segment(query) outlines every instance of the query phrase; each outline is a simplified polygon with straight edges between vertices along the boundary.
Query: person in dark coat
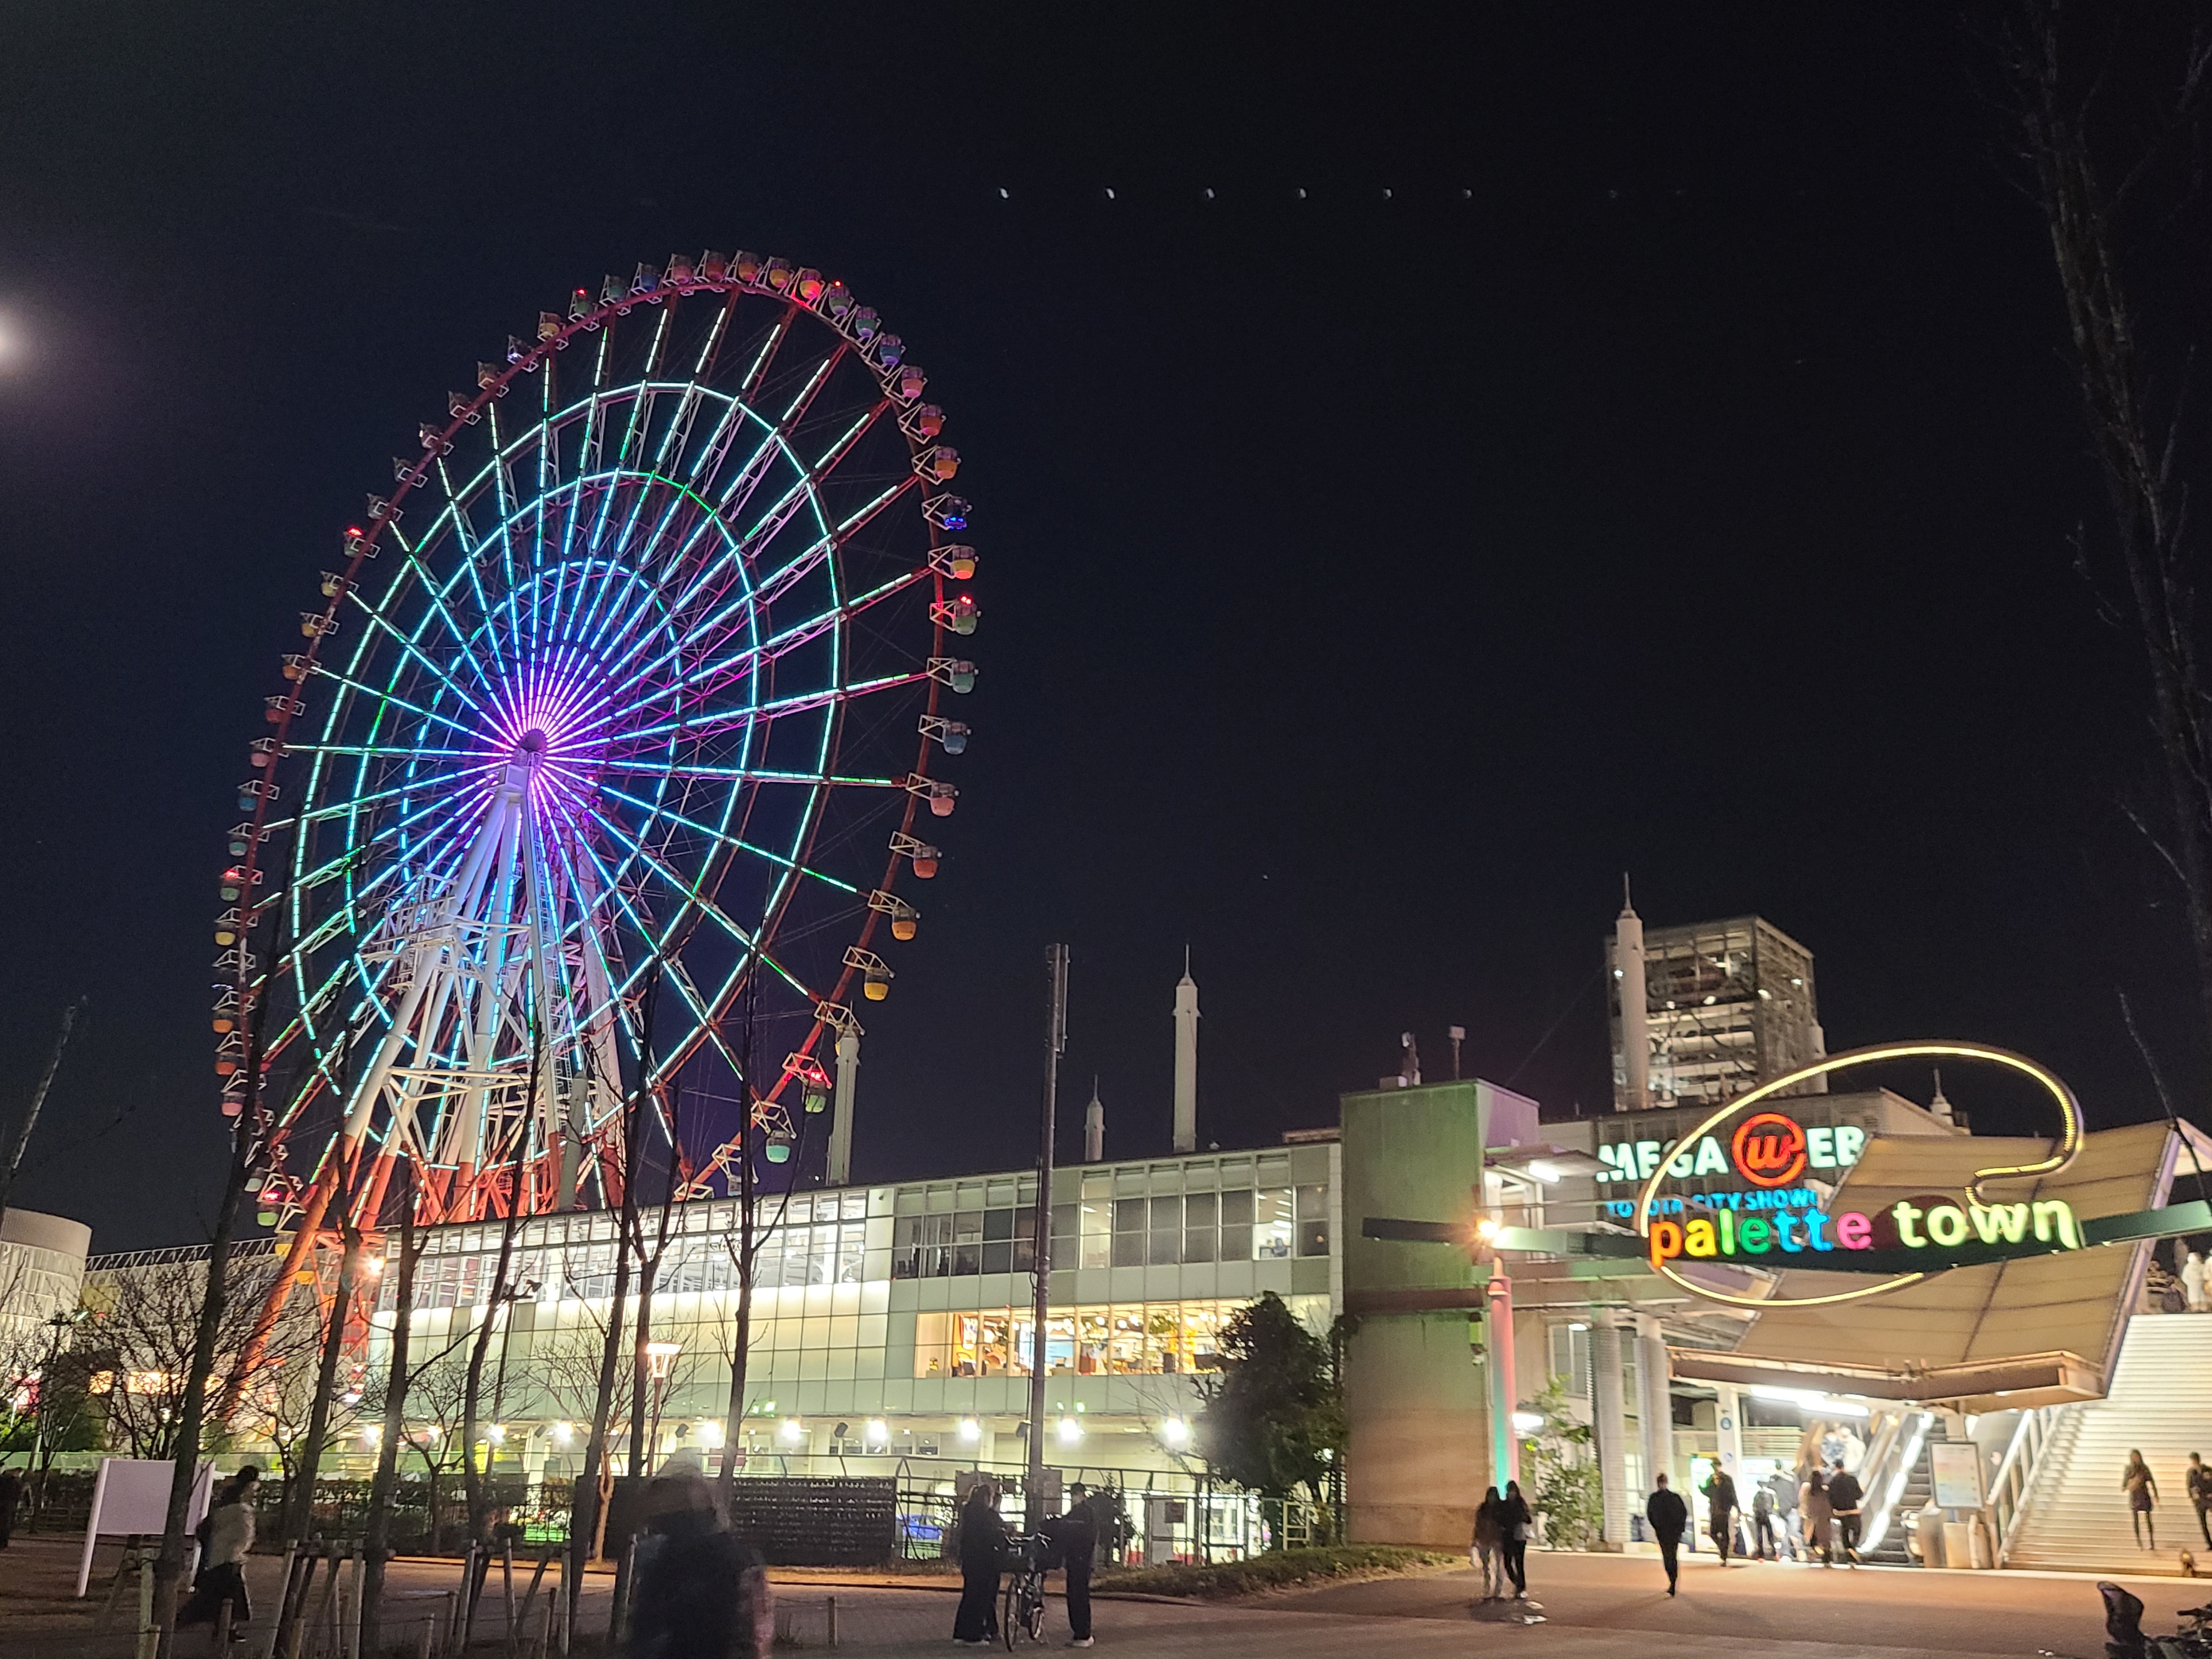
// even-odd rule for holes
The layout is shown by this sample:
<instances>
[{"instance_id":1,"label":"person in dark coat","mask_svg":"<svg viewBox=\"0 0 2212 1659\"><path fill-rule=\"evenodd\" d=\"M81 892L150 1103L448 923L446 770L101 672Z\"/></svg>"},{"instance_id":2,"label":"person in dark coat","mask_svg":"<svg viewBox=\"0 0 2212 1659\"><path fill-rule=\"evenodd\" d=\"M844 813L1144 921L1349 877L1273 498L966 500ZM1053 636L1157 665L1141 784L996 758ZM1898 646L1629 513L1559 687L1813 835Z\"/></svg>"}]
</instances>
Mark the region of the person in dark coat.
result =
<instances>
[{"instance_id":1,"label":"person in dark coat","mask_svg":"<svg viewBox=\"0 0 2212 1659\"><path fill-rule=\"evenodd\" d=\"M1717 1469L1701 1489L1709 1504L1709 1531L1714 1540L1723 1565L1728 1565L1739 1501L1733 1478L1725 1470Z\"/></svg>"},{"instance_id":2,"label":"person in dark coat","mask_svg":"<svg viewBox=\"0 0 2212 1659\"><path fill-rule=\"evenodd\" d=\"M1098 1537L1097 1516L1085 1486L1079 1482L1071 1487L1072 1506L1065 1515L1045 1521L1042 1528L1060 1559L1064 1576L1066 1606L1073 1646L1085 1648L1092 1646L1091 1579Z\"/></svg>"},{"instance_id":3,"label":"person in dark coat","mask_svg":"<svg viewBox=\"0 0 2212 1659\"><path fill-rule=\"evenodd\" d=\"M706 1480L695 1471L653 1478L647 1489L646 1532L653 1547L641 1550L626 1652L635 1659L768 1659L774 1640L773 1604L764 1563L758 1552L720 1522Z\"/></svg>"},{"instance_id":4,"label":"person in dark coat","mask_svg":"<svg viewBox=\"0 0 2212 1659\"><path fill-rule=\"evenodd\" d=\"M1505 1572L1512 1582L1514 1599L1527 1601L1525 1557L1534 1517L1516 1481L1509 1480L1499 1512L1503 1536L1501 1541Z\"/></svg>"},{"instance_id":5,"label":"person in dark coat","mask_svg":"<svg viewBox=\"0 0 2212 1659\"><path fill-rule=\"evenodd\" d=\"M1670 1597L1677 1594L1679 1545L1689 1522L1688 1508L1680 1496L1669 1488L1667 1476L1662 1473L1656 1477L1656 1489L1647 1499L1645 1515L1659 1547L1668 1578L1668 1593Z\"/></svg>"},{"instance_id":6,"label":"person in dark coat","mask_svg":"<svg viewBox=\"0 0 2212 1659\"><path fill-rule=\"evenodd\" d=\"M1775 1524L1776 1496L1768 1483L1761 1482L1754 1486L1752 1514L1752 1537L1754 1547L1753 1556L1754 1560L1778 1559Z\"/></svg>"},{"instance_id":7,"label":"person in dark coat","mask_svg":"<svg viewBox=\"0 0 2212 1659\"><path fill-rule=\"evenodd\" d=\"M1858 1565L1856 1547L1860 1534L1863 1492L1856 1478L1839 1467L1830 1476L1826 1486L1829 1506L1835 1522L1837 1550L1855 1567Z\"/></svg>"},{"instance_id":8,"label":"person in dark coat","mask_svg":"<svg viewBox=\"0 0 2212 1659\"><path fill-rule=\"evenodd\" d=\"M1006 1546L1006 1528L997 1510L997 1490L990 1482L978 1482L960 1512L957 1547L963 1589L956 1615L953 1639L970 1646L988 1646L999 1637L998 1603L1001 1569Z\"/></svg>"},{"instance_id":9,"label":"person in dark coat","mask_svg":"<svg viewBox=\"0 0 2212 1659\"><path fill-rule=\"evenodd\" d=\"M20 1471L13 1468L0 1469L0 1550L9 1547L16 1511L20 1502L22 1487L22 1478Z\"/></svg>"}]
</instances>

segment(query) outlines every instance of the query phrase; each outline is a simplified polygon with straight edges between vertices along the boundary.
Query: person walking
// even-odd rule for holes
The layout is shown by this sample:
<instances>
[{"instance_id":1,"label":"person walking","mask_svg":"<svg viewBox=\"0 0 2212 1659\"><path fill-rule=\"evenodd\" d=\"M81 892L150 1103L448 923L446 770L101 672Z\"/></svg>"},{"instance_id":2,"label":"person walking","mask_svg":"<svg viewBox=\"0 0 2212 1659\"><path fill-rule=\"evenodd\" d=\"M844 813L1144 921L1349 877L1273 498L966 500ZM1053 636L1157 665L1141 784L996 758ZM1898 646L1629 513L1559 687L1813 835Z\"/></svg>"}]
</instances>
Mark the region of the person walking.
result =
<instances>
[{"instance_id":1,"label":"person walking","mask_svg":"<svg viewBox=\"0 0 2212 1659\"><path fill-rule=\"evenodd\" d=\"M653 1547L638 1552L636 1587L631 1602L627 1652L634 1659L769 1659L775 1638L774 1601L764 1561L757 1550L723 1524L714 1508L713 1492L698 1467L672 1461L647 1485L644 1537Z\"/></svg>"},{"instance_id":2,"label":"person walking","mask_svg":"<svg viewBox=\"0 0 2212 1659\"><path fill-rule=\"evenodd\" d=\"M2206 1266L2203 1257L2192 1249L2188 1254L2181 1270L2180 1276L2188 1311L2194 1313L2203 1313L2206 1310Z\"/></svg>"},{"instance_id":3,"label":"person walking","mask_svg":"<svg viewBox=\"0 0 2212 1659\"><path fill-rule=\"evenodd\" d=\"M1687 1507L1681 1498L1669 1488L1666 1474L1656 1475L1655 1489L1647 1498L1645 1516L1658 1545L1668 1579L1668 1595L1676 1596L1678 1583L1678 1549L1689 1519Z\"/></svg>"},{"instance_id":4,"label":"person walking","mask_svg":"<svg viewBox=\"0 0 2212 1659\"><path fill-rule=\"evenodd\" d=\"M2196 1513L2207 1547L2212 1549L2212 1522L2208 1522L2208 1510L2212 1510L2212 1470L2205 1467L2198 1453L2191 1452L2186 1477L2187 1492Z\"/></svg>"},{"instance_id":5,"label":"person walking","mask_svg":"<svg viewBox=\"0 0 2212 1659\"><path fill-rule=\"evenodd\" d=\"M0 1549L9 1548L16 1511L20 1503L22 1487L21 1472L12 1468L0 1468Z\"/></svg>"},{"instance_id":6,"label":"person walking","mask_svg":"<svg viewBox=\"0 0 2212 1659\"><path fill-rule=\"evenodd\" d=\"M969 1646L988 1646L999 1637L998 1603L1001 1568L1006 1544L1006 1526L997 1510L997 1490L989 1481L981 1481L972 1489L958 1518L957 1553L962 1572L963 1592L956 1613L953 1639Z\"/></svg>"},{"instance_id":7,"label":"person walking","mask_svg":"<svg viewBox=\"0 0 2212 1659\"><path fill-rule=\"evenodd\" d=\"M1854 1568L1860 1565L1856 1548L1860 1534L1863 1492L1856 1478L1839 1465L1830 1475L1826 1486L1829 1509L1835 1522L1836 1547Z\"/></svg>"},{"instance_id":8,"label":"person walking","mask_svg":"<svg viewBox=\"0 0 2212 1659\"><path fill-rule=\"evenodd\" d=\"M2123 1489L2127 1498L2137 1545L2156 1550L2154 1513L2157 1496L2155 1480L2138 1449L2129 1454L2129 1461L2123 1476Z\"/></svg>"},{"instance_id":9,"label":"person walking","mask_svg":"<svg viewBox=\"0 0 2212 1659\"><path fill-rule=\"evenodd\" d=\"M251 1608L242 1569L255 1540L256 1520L253 1502L261 1473L257 1466L248 1463L219 1490L198 1533L204 1553L190 1597L177 1616L180 1626L214 1621L226 1601L232 1607L231 1636L240 1638L250 1617Z\"/></svg>"},{"instance_id":10,"label":"person walking","mask_svg":"<svg viewBox=\"0 0 2212 1659\"><path fill-rule=\"evenodd\" d=\"M1728 1565L1739 1502L1732 1475L1717 1468L1701 1490L1709 1501L1708 1524L1723 1566Z\"/></svg>"},{"instance_id":11,"label":"person walking","mask_svg":"<svg viewBox=\"0 0 2212 1659\"><path fill-rule=\"evenodd\" d=\"M1527 1601L1525 1555L1533 1528L1534 1515L1516 1480L1508 1480L1500 1515L1503 1534L1501 1546L1505 1572L1512 1582L1515 1599Z\"/></svg>"},{"instance_id":12,"label":"person walking","mask_svg":"<svg viewBox=\"0 0 2212 1659\"><path fill-rule=\"evenodd\" d=\"M1480 1600L1486 1603L1501 1599L1504 1580L1503 1570L1503 1499L1497 1486L1486 1487L1475 1511L1470 1553L1472 1562L1480 1571L1483 1587Z\"/></svg>"},{"instance_id":13,"label":"person walking","mask_svg":"<svg viewBox=\"0 0 2212 1659\"><path fill-rule=\"evenodd\" d=\"M1800 1488L1799 1503L1805 1551L1808 1561L1816 1552L1824 1565L1832 1565L1830 1534L1831 1504L1827 1489L1827 1474L1825 1466L1816 1463L1810 1467Z\"/></svg>"},{"instance_id":14,"label":"person walking","mask_svg":"<svg viewBox=\"0 0 2212 1659\"><path fill-rule=\"evenodd\" d=\"M1097 1519L1085 1486L1079 1482L1071 1486L1072 1506L1065 1515L1046 1521L1043 1529L1060 1557L1064 1577L1066 1608L1071 1633L1071 1646L1085 1649L1093 1645L1090 1585L1098 1537Z\"/></svg>"}]
</instances>

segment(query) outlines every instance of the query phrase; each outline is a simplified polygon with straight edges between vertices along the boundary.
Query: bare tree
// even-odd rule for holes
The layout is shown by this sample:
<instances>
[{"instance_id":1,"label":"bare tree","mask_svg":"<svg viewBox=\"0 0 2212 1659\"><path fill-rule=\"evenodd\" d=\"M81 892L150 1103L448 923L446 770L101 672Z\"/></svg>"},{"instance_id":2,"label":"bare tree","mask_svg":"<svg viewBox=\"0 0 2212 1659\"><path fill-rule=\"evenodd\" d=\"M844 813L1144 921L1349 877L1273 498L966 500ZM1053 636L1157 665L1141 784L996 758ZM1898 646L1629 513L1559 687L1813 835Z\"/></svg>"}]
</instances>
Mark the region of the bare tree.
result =
<instances>
[{"instance_id":1,"label":"bare tree","mask_svg":"<svg viewBox=\"0 0 2212 1659\"><path fill-rule=\"evenodd\" d=\"M399 1445L404 1434L411 1338L411 1316L416 1278L422 1240L415 1219L417 1182L415 1162L408 1157L400 1166L399 1254L393 1281L394 1314L388 1363L380 1398L379 1451L365 1522L359 1653L379 1654L380 1606L389 1549L391 1508L395 1492Z\"/></svg>"},{"instance_id":2,"label":"bare tree","mask_svg":"<svg viewBox=\"0 0 2212 1659\"><path fill-rule=\"evenodd\" d=\"M2197 976L2204 1033L2212 1042L2212 713L2202 666L2187 471L2203 437L2191 416L2186 373L2197 328L2190 323L2147 331L2142 295L2149 286L2141 257L2203 199L2196 144L2212 54L2212 33L2185 9L2128 7L2068 9L2061 0L2021 0L2002 49L2020 147L2046 222L2068 322L2069 357L2110 517L2099 533L2077 532L2077 557L2106 617L2142 650L2164 799L2155 814L2130 813L2179 888Z\"/></svg>"},{"instance_id":3,"label":"bare tree","mask_svg":"<svg viewBox=\"0 0 2212 1659\"><path fill-rule=\"evenodd\" d=\"M533 1019L526 1108L515 1121L506 1206L493 1278L469 1352L464 1381L461 1416L463 1472L471 1539L488 1540L490 1508L486 1482L476 1460L483 1375L495 1328L511 1319L516 1240L522 1223L523 1171L529 1148L529 1125L537 1119L542 1078L543 1042Z\"/></svg>"}]
</instances>

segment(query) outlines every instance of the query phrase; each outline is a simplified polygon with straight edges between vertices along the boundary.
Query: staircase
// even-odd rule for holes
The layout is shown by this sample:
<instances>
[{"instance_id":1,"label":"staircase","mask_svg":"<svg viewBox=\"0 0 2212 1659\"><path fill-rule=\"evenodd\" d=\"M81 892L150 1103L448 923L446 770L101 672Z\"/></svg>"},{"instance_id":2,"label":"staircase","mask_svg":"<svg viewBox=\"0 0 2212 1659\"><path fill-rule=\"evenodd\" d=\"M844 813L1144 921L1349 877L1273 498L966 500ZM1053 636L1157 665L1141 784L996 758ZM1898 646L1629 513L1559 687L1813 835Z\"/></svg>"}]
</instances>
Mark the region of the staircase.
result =
<instances>
[{"instance_id":1,"label":"staircase","mask_svg":"<svg viewBox=\"0 0 2212 1659\"><path fill-rule=\"evenodd\" d=\"M2212 1564L2212 1552L2203 1546L2186 1489L2187 1456L2193 1450L2212 1455L2212 1315L2137 1315L2131 1319L2106 1399L2072 1407L2041 1455L2019 1520L2007 1542L2006 1567L2179 1575L2179 1552L2190 1549L2202 1564ZM2120 1479L2130 1449L2140 1449L2154 1475L2160 1501L2155 1517L2160 1547L2155 1553L2136 1546Z\"/></svg>"}]
</instances>

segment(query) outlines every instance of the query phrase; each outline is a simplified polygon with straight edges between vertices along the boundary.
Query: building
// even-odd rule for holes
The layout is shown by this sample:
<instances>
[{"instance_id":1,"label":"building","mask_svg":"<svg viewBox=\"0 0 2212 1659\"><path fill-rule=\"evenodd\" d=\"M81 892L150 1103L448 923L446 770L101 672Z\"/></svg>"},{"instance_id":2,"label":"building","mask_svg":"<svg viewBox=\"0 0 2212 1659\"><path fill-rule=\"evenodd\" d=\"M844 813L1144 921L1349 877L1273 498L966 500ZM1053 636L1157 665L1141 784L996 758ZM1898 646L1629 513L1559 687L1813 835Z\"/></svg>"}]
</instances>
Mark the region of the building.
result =
<instances>
[{"instance_id":1,"label":"building","mask_svg":"<svg viewBox=\"0 0 2212 1659\"><path fill-rule=\"evenodd\" d=\"M1812 952L1758 915L1644 931L1632 906L1625 908L1613 936L1606 943L1616 1110L1638 1110L1683 1103L1720 1103L1826 1054L1825 1037L1819 1023ZM1637 1010L1623 998L1639 963L1644 991L1641 1044L1631 1041L1638 1028Z\"/></svg>"},{"instance_id":2,"label":"building","mask_svg":"<svg viewBox=\"0 0 2212 1659\"><path fill-rule=\"evenodd\" d=\"M0 1218L0 1330L12 1344L23 1331L40 1328L56 1314L65 1314L76 1309L85 1272L91 1237L89 1227L65 1218L10 1208Z\"/></svg>"}]
</instances>

